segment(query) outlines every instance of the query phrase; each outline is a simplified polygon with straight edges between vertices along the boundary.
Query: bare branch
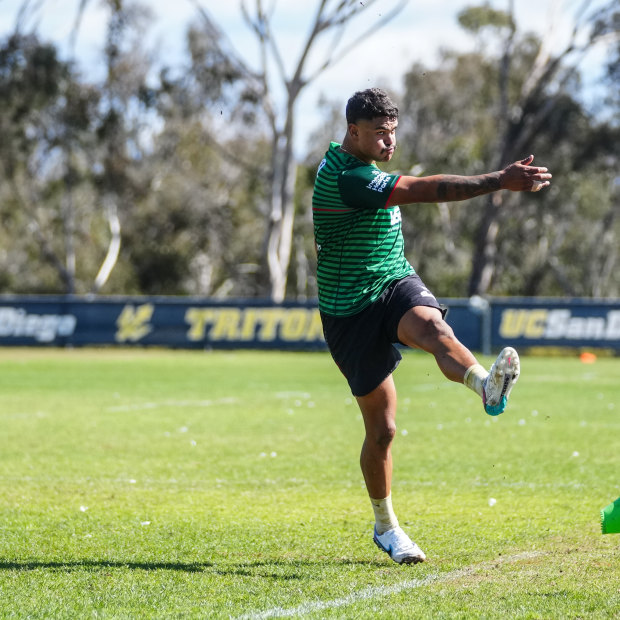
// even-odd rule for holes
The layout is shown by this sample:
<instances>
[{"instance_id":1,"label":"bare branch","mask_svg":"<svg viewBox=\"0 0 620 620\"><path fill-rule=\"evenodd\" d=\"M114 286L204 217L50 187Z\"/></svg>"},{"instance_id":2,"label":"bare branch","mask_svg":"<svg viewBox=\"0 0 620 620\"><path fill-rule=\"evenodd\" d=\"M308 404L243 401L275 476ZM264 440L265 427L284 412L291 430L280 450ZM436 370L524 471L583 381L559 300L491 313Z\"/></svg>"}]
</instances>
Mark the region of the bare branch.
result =
<instances>
[{"instance_id":1,"label":"bare branch","mask_svg":"<svg viewBox=\"0 0 620 620\"><path fill-rule=\"evenodd\" d=\"M18 12L15 25L14 34L20 34L26 27L27 21L38 12L45 0L34 0L34 3L30 0L23 0Z\"/></svg>"},{"instance_id":2,"label":"bare branch","mask_svg":"<svg viewBox=\"0 0 620 620\"><path fill-rule=\"evenodd\" d=\"M212 18L208 12L201 4L199 0L189 0L196 8L203 20L206 31L226 54L233 66L248 83L252 87L261 94L261 100L263 108L269 120L272 130L276 132L276 113L273 104L269 95L270 91L268 83L267 64L266 55L261 58L262 68L261 73L256 73L246 64L229 39ZM252 22L243 2L242 9L250 27L254 29Z\"/></svg>"},{"instance_id":3,"label":"bare branch","mask_svg":"<svg viewBox=\"0 0 620 620\"><path fill-rule=\"evenodd\" d=\"M246 79L260 82L260 77L248 67L225 34L211 17L207 10L202 6L199 0L189 0L196 8L203 21L206 31L210 35L217 41L220 48L226 52L232 64Z\"/></svg>"},{"instance_id":4,"label":"bare branch","mask_svg":"<svg viewBox=\"0 0 620 620\"><path fill-rule=\"evenodd\" d=\"M91 0L80 0L80 2L72 30L71 30L69 47L70 47L72 57L75 52L75 47L77 38L84 13L86 8L90 1Z\"/></svg>"},{"instance_id":5,"label":"bare branch","mask_svg":"<svg viewBox=\"0 0 620 620\"><path fill-rule=\"evenodd\" d=\"M242 12L244 19L250 28L256 35L259 41L261 72L257 77L261 84L262 88L262 96L263 108L268 118L273 132L277 133L276 120L276 114L269 96L270 91L269 82L268 46L271 45L275 60L281 75L282 80L286 81L284 65L274 40L270 31L270 18L267 14L263 13L261 1L256 0L257 6L257 16L256 20L252 19L244 1L241 5Z\"/></svg>"},{"instance_id":6,"label":"bare branch","mask_svg":"<svg viewBox=\"0 0 620 620\"><path fill-rule=\"evenodd\" d=\"M281 77L283 81L286 81L286 72L283 59L271 30L271 15L264 12L262 6L261 0L256 0L256 15L253 19L246 6L245 2L242 2L241 7L244 19L248 25L254 32L258 38L261 49L263 72L267 73L266 52L269 47Z\"/></svg>"},{"instance_id":7,"label":"bare branch","mask_svg":"<svg viewBox=\"0 0 620 620\"><path fill-rule=\"evenodd\" d=\"M403 10L407 3L407 0L402 0L393 10L378 20L371 26L363 32L342 50L338 52L338 56L334 61L334 56L333 49L331 55L325 59L323 63L307 80L308 83L317 78L323 71L339 62L365 40L375 31L382 27L394 18L399 13ZM359 12L368 8L373 2L368 2L364 5L364 9L358 9L355 13ZM342 25L344 29L344 22Z\"/></svg>"},{"instance_id":8,"label":"bare branch","mask_svg":"<svg viewBox=\"0 0 620 620\"><path fill-rule=\"evenodd\" d=\"M561 2L556 1L553 5L549 15L549 29L546 36L542 37L541 45L528 79L524 82L521 93L522 100L526 99L535 91L539 91L542 86L550 80L560 67L563 61L571 54L576 54L576 59L573 63L573 67L577 67L583 59L586 52L595 44L607 39L616 40L619 34L611 25L610 13L613 9L611 4L605 7L596 9L588 13L587 9L591 4L591 0L584 0L575 14L577 18L574 24L568 42L556 56L552 58L549 46L554 28L553 24L558 21L559 14L565 10ZM582 45L577 44L579 37L587 27L591 28L590 35ZM597 23L609 23L610 27L606 28L598 26Z\"/></svg>"}]
</instances>

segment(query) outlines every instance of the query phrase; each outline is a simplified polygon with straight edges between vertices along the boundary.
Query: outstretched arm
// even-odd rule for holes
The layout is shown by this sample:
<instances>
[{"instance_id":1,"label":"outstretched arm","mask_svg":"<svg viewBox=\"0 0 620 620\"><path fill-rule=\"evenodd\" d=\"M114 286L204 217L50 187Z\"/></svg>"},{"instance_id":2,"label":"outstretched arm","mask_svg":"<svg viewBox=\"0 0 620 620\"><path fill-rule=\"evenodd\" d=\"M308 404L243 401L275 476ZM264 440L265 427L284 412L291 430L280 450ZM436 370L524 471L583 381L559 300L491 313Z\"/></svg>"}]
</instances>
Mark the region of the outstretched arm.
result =
<instances>
[{"instance_id":1,"label":"outstretched arm","mask_svg":"<svg viewBox=\"0 0 620 620\"><path fill-rule=\"evenodd\" d=\"M526 158L508 166L503 170L475 176L443 175L445 174L423 177L401 176L390 197L386 206L402 205L423 202L446 202L463 200L504 189L515 191L537 191L549 185L552 177L545 167L530 166L535 156L531 155Z\"/></svg>"}]
</instances>

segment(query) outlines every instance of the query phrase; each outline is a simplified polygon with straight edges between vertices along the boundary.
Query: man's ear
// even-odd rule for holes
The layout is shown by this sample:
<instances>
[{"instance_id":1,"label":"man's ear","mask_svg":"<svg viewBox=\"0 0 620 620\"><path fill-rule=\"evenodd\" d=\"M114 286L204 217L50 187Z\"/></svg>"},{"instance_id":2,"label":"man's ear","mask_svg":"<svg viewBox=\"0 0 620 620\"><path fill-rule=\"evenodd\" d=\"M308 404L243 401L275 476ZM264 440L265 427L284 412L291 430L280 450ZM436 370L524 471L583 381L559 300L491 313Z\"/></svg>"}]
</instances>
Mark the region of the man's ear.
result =
<instances>
[{"instance_id":1,"label":"man's ear","mask_svg":"<svg viewBox=\"0 0 620 620\"><path fill-rule=\"evenodd\" d=\"M348 131L349 135L353 138L357 138L359 134L359 130L358 126L354 123L350 123L348 126Z\"/></svg>"}]
</instances>

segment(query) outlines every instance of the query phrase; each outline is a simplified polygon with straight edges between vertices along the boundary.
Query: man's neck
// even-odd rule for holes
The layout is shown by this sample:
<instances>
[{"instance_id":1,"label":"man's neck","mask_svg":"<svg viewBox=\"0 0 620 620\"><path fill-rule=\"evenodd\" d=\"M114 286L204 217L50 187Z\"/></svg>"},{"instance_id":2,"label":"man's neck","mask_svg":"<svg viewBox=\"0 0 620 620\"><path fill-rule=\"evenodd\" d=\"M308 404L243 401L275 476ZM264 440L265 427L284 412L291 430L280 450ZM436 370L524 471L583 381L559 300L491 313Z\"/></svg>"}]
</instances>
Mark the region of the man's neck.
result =
<instances>
[{"instance_id":1,"label":"man's neck","mask_svg":"<svg viewBox=\"0 0 620 620\"><path fill-rule=\"evenodd\" d=\"M346 136L340 147L340 150L368 164L373 164L376 162L373 160L370 161L361 154Z\"/></svg>"}]
</instances>

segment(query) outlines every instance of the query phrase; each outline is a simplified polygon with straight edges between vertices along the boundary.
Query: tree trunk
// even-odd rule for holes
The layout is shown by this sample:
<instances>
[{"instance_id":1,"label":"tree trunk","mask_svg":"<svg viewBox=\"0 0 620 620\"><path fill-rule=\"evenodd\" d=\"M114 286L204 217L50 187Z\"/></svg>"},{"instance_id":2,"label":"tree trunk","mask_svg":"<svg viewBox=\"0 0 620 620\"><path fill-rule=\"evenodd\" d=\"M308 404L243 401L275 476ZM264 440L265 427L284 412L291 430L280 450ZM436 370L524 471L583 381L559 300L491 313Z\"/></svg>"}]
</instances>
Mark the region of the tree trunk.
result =
<instances>
[{"instance_id":1,"label":"tree trunk","mask_svg":"<svg viewBox=\"0 0 620 620\"><path fill-rule=\"evenodd\" d=\"M294 193L296 178L296 164L293 152L293 115L294 101L289 101L287 119L284 133L275 141L276 154L274 158L274 169L272 199L270 221L267 244L267 262L269 270L270 288L270 298L277 303L281 302L285 299L288 272L291 256L295 205L294 204Z\"/></svg>"},{"instance_id":2,"label":"tree trunk","mask_svg":"<svg viewBox=\"0 0 620 620\"><path fill-rule=\"evenodd\" d=\"M485 209L477 233L472 265L472 270L468 290L468 296L485 295L490 287L495 268L495 258L497 254L497 237L499 229L498 213L503 201L502 193L497 192L487 196Z\"/></svg>"},{"instance_id":3,"label":"tree trunk","mask_svg":"<svg viewBox=\"0 0 620 620\"><path fill-rule=\"evenodd\" d=\"M504 200L500 191L487 196L483 216L479 224L476 237L468 295L485 295L490 288L495 268L495 258L497 254L497 237L499 230L499 211ZM509 99L508 93L511 61L515 32L513 25L506 39L500 66L499 79L500 103L497 122L498 126L498 134L502 137L498 144L499 150L496 167L498 169L506 165L506 157L510 149L510 124L508 119ZM509 2L509 15L514 24L513 2Z\"/></svg>"},{"instance_id":4,"label":"tree trunk","mask_svg":"<svg viewBox=\"0 0 620 620\"><path fill-rule=\"evenodd\" d=\"M121 242L121 228L120 221L117 215L116 205L112 200L106 207L106 213L110 230L111 236L106 256L94 281L91 291L94 294L98 293L108 280L117 261L120 250Z\"/></svg>"}]
</instances>

